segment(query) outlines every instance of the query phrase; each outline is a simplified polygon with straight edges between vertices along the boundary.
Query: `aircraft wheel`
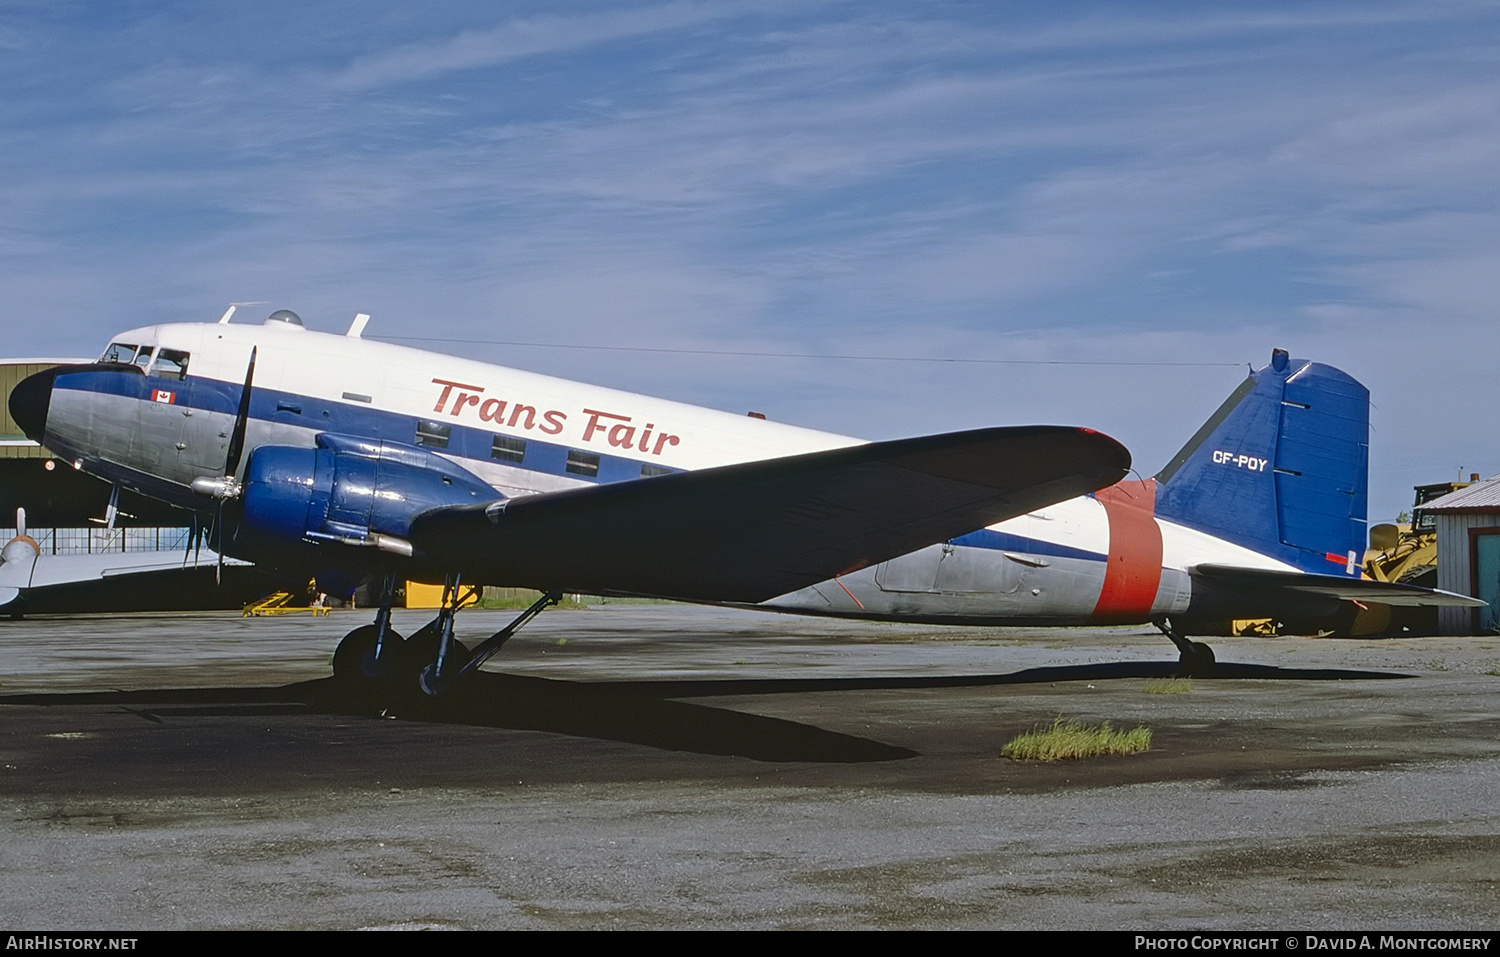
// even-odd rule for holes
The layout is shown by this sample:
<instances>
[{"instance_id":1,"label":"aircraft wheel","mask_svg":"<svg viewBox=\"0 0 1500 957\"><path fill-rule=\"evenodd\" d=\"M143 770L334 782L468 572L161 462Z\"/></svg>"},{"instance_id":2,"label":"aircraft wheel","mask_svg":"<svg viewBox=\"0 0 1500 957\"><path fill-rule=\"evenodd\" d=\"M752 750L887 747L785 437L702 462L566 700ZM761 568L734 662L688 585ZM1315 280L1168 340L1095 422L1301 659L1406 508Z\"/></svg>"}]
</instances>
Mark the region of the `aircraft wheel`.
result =
<instances>
[{"instance_id":1,"label":"aircraft wheel","mask_svg":"<svg viewBox=\"0 0 1500 957\"><path fill-rule=\"evenodd\" d=\"M391 671L391 663L401 651L401 636L393 630L388 629L386 640L389 647L378 666L374 656L378 628L372 624L353 630L342 639L333 656L332 664L334 675L338 679L364 681L376 680L386 677Z\"/></svg>"},{"instance_id":2,"label":"aircraft wheel","mask_svg":"<svg viewBox=\"0 0 1500 957\"><path fill-rule=\"evenodd\" d=\"M433 696L446 689L446 682L440 682L433 679L431 672L435 665L442 636L434 629L424 627L409 638L402 649L402 671L415 677L418 688L427 696ZM444 667L444 676L451 676L468 663L472 653L464 644L455 639Z\"/></svg>"},{"instance_id":3,"label":"aircraft wheel","mask_svg":"<svg viewBox=\"0 0 1500 957\"><path fill-rule=\"evenodd\" d=\"M1206 644L1199 642L1191 642L1188 649L1183 652L1180 657L1179 668L1180 674L1185 677L1205 677L1210 676L1216 671L1216 659L1212 648Z\"/></svg>"}]
</instances>

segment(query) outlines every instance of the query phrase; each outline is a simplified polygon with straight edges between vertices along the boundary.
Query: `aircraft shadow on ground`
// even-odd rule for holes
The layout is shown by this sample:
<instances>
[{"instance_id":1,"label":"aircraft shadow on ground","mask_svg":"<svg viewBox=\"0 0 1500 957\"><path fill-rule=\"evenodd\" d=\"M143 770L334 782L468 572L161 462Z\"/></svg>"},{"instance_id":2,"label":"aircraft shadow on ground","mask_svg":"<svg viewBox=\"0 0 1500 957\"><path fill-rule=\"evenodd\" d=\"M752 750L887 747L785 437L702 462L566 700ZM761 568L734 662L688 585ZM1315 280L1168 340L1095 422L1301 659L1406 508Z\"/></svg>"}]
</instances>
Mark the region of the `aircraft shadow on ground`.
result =
<instances>
[{"instance_id":1,"label":"aircraft shadow on ground","mask_svg":"<svg viewBox=\"0 0 1500 957\"><path fill-rule=\"evenodd\" d=\"M901 677L580 682L488 672L477 673L447 695L432 700L411 695L378 699L331 678L277 687L218 688L0 695L0 705L52 706L113 704L147 721L161 723L191 717L295 715L313 713L395 717L411 721L546 732L637 744L668 750L776 761L857 763L898 760L918 755L909 749L797 722L679 700L683 698L788 694L847 691L940 689L1171 676L1177 667L1170 662L1096 664L1033 669L1006 675ZM1400 674L1334 669L1292 669L1253 665L1221 664L1215 679L1345 680L1401 678Z\"/></svg>"}]
</instances>

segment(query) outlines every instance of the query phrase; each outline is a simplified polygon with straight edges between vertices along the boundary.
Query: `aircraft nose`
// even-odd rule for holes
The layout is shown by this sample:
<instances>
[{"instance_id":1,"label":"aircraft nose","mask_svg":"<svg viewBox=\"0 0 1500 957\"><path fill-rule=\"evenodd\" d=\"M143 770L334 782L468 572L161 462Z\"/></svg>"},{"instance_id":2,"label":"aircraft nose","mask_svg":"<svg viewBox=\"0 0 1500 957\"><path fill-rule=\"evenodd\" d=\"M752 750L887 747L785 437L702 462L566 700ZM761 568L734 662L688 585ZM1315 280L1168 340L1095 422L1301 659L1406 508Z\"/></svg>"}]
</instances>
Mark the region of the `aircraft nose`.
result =
<instances>
[{"instance_id":1,"label":"aircraft nose","mask_svg":"<svg viewBox=\"0 0 1500 957\"><path fill-rule=\"evenodd\" d=\"M10 414L27 437L41 444L44 435L54 380L58 369L48 369L29 376L16 385L12 391L8 402Z\"/></svg>"}]
</instances>

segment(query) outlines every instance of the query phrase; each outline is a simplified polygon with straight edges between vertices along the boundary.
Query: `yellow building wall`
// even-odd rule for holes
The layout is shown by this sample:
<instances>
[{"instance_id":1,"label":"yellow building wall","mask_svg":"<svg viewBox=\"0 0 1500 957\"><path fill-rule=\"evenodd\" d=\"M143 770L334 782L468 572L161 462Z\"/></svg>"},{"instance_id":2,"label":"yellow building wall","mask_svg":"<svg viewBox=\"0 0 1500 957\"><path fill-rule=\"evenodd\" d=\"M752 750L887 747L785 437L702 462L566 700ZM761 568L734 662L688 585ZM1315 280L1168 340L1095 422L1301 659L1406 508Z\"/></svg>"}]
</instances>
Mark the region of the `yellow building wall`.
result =
<instances>
[{"instance_id":1,"label":"yellow building wall","mask_svg":"<svg viewBox=\"0 0 1500 957\"><path fill-rule=\"evenodd\" d=\"M406 599L405 608L440 608L444 586L440 584L430 584L408 581L406 585Z\"/></svg>"}]
</instances>

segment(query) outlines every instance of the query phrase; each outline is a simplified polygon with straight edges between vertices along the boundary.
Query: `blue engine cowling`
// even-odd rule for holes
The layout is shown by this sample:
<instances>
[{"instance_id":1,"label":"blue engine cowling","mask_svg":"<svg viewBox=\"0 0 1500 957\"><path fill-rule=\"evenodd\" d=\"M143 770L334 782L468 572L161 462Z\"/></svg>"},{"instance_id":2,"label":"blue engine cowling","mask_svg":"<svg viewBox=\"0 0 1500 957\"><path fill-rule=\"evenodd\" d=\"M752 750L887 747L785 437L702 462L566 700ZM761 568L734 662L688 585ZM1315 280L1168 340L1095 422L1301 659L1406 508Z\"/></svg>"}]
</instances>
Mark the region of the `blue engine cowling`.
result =
<instances>
[{"instance_id":1,"label":"blue engine cowling","mask_svg":"<svg viewBox=\"0 0 1500 957\"><path fill-rule=\"evenodd\" d=\"M434 507L495 501L504 498L491 486L444 457L420 448L326 433L317 435L315 448L260 446L250 456L243 483L241 525L258 536L289 543L326 541L360 545L379 544L383 536L404 539L415 516Z\"/></svg>"}]
</instances>

